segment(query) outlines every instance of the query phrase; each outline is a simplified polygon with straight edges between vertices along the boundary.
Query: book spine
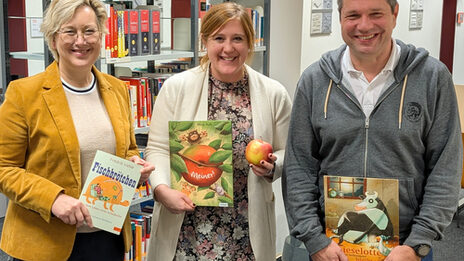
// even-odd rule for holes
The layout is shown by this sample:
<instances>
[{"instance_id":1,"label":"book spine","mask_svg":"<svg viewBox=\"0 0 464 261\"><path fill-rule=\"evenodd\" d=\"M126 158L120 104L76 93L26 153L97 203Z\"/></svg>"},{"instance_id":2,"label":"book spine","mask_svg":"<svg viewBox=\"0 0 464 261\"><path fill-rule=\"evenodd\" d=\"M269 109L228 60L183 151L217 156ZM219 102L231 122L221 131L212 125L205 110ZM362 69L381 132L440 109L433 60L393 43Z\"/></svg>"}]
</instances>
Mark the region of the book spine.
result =
<instances>
[{"instance_id":1,"label":"book spine","mask_svg":"<svg viewBox=\"0 0 464 261\"><path fill-rule=\"evenodd\" d=\"M142 97L141 103L142 109L143 118L142 119L142 127L146 127L147 125L148 118L147 105L147 89L146 82L144 78L141 78L140 81L141 85Z\"/></svg>"},{"instance_id":2,"label":"book spine","mask_svg":"<svg viewBox=\"0 0 464 261\"><path fill-rule=\"evenodd\" d=\"M129 48L129 55L131 56L135 56L140 55L140 52L138 47L139 29L139 14L138 10L130 10L129 13L129 21L130 25L129 32L130 39Z\"/></svg>"},{"instance_id":3,"label":"book spine","mask_svg":"<svg viewBox=\"0 0 464 261\"><path fill-rule=\"evenodd\" d=\"M142 248L142 229L141 225L137 224L135 226L135 233L136 249L135 260L138 261L142 261L142 257L143 253Z\"/></svg>"},{"instance_id":4,"label":"book spine","mask_svg":"<svg viewBox=\"0 0 464 261\"><path fill-rule=\"evenodd\" d=\"M146 101L147 119L147 126L149 126L151 121L152 115L152 95L151 91L150 84L151 83L148 77L145 77L146 93Z\"/></svg>"},{"instance_id":5,"label":"book spine","mask_svg":"<svg viewBox=\"0 0 464 261\"><path fill-rule=\"evenodd\" d=\"M151 54L159 54L160 52L160 11L154 10L153 9L150 13L150 22L151 28L150 26L151 40L150 38L151 46Z\"/></svg>"},{"instance_id":6,"label":"book spine","mask_svg":"<svg viewBox=\"0 0 464 261\"><path fill-rule=\"evenodd\" d=\"M111 21L111 17L112 9L110 4L105 4L105 7L107 15L107 20L105 24L106 28L105 35L105 51L103 56L106 58L111 58L111 52L112 36L111 34L112 30Z\"/></svg>"},{"instance_id":7,"label":"book spine","mask_svg":"<svg viewBox=\"0 0 464 261\"><path fill-rule=\"evenodd\" d=\"M150 54L150 48L149 33L150 33L149 26L150 28L149 21L149 10L144 9L140 9L142 10L139 10L139 47L141 54L141 55L145 55Z\"/></svg>"},{"instance_id":8,"label":"book spine","mask_svg":"<svg viewBox=\"0 0 464 261\"><path fill-rule=\"evenodd\" d=\"M124 10L123 13L124 11L123 17L124 17L123 21L124 35L124 56L128 56L129 54L129 21L128 10Z\"/></svg>"},{"instance_id":9,"label":"book spine","mask_svg":"<svg viewBox=\"0 0 464 261\"><path fill-rule=\"evenodd\" d=\"M123 11L117 11L117 15L118 33L118 57L124 57L124 48L123 44L124 42L123 35L124 37L123 30Z\"/></svg>"},{"instance_id":10,"label":"book spine","mask_svg":"<svg viewBox=\"0 0 464 261\"><path fill-rule=\"evenodd\" d=\"M113 7L112 16L112 52L111 57L113 58L117 58L118 56L118 19L117 12Z\"/></svg>"}]
</instances>

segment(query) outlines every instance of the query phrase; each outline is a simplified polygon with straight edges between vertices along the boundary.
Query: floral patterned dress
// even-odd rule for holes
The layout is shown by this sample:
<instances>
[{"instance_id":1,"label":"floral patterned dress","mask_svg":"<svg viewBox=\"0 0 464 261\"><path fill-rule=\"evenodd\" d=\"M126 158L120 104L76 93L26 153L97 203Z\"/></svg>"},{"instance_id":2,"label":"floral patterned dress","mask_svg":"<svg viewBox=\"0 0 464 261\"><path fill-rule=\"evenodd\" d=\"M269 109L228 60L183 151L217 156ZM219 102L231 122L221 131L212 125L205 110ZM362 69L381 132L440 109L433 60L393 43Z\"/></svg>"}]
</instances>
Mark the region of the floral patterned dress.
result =
<instances>
[{"instance_id":1,"label":"floral patterned dress","mask_svg":"<svg viewBox=\"0 0 464 261\"><path fill-rule=\"evenodd\" d=\"M225 83L215 79L210 73L209 80L208 120L231 120L232 124L234 183L234 207L229 208L213 207L197 207L194 212L187 212L185 216L179 237L175 260L179 261L216 260L255 260L251 246L248 228L248 202L247 179L249 167L244 155L246 146L253 138L252 113L248 83L248 76L245 72L244 78L238 82L230 83Z\"/></svg>"}]
</instances>

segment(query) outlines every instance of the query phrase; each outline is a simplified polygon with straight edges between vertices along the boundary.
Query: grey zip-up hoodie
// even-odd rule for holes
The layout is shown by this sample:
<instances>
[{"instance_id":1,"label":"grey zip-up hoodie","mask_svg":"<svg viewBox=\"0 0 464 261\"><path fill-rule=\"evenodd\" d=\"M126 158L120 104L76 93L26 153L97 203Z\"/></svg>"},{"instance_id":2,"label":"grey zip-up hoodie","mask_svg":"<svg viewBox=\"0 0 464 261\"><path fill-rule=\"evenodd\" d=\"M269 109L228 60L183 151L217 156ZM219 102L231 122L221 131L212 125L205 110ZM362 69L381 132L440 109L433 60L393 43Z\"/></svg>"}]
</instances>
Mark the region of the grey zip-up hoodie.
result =
<instances>
[{"instance_id":1,"label":"grey zip-up hoodie","mask_svg":"<svg viewBox=\"0 0 464 261\"><path fill-rule=\"evenodd\" d=\"M321 59L307 68L299 80L294 100L288 137L282 182L284 201L291 234L303 242L311 255L326 247L331 241L324 234L324 221L323 174L359 177L393 178L399 180L400 220L400 243L412 246L423 244L432 245L432 241L441 239L445 228L450 224L457 205L462 165L462 141L456 96L451 76L445 65L429 55L424 49L405 44L397 39L401 49L399 62L394 71L395 81L387 87L378 100L370 116L366 118L358 101L342 82L341 59L346 45L323 55Z\"/></svg>"}]
</instances>

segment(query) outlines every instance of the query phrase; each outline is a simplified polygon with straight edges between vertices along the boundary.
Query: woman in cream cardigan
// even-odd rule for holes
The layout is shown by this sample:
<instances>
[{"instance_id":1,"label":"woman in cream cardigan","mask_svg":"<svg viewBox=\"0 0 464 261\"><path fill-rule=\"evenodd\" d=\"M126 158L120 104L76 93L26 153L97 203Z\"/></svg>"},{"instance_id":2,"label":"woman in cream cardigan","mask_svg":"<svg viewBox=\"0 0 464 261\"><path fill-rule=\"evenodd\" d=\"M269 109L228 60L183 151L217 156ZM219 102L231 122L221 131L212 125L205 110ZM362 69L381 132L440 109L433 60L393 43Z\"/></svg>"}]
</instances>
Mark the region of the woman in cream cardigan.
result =
<instances>
[{"instance_id":1,"label":"woman in cream cardigan","mask_svg":"<svg viewBox=\"0 0 464 261\"><path fill-rule=\"evenodd\" d=\"M243 7L235 3L227 2L212 7L205 15L202 21L201 38L207 51L201 62L201 66L173 76L166 81L156 100L146 153L148 161L154 163L157 167L150 180L154 188L156 204L154 210L151 242L148 256L150 260L200 260L204 258L211 260L261 260L266 261L275 259L275 229L274 194L272 190L272 182L280 177L291 106L291 101L285 88L277 82L255 71L244 63L253 53L254 34L250 18ZM189 197L178 191L170 188L170 172L168 120L232 120L234 197L234 208L195 207ZM267 163L263 161L259 165L250 165L245 158L245 147L253 138L260 138L272 144L274 152Z\"/></svg>"}]
</instances>

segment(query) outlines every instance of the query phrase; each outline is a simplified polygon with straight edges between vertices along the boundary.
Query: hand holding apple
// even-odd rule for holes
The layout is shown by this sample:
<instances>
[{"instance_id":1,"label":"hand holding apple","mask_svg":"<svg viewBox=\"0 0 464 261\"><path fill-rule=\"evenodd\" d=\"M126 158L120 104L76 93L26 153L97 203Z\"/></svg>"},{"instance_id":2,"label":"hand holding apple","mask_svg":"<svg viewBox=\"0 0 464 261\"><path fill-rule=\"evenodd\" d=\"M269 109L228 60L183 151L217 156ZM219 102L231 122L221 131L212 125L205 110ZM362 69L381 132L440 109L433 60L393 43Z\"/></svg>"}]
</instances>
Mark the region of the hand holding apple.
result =
<instances>
[{"instance_id":1,"label":"hand holding apple","mask_svg":"<svg viewBox=\"0 0 464 261\"><path fill-rule=\"evenodd\" d=\"M270 153L273 153L273 150L272 145L260 139L254 139L248 143L247 148L246 146L245 156L248 162L251 164L259 166L261 165L261 161L270 161L269 156Z\"/></svg>"}]
</instances>

